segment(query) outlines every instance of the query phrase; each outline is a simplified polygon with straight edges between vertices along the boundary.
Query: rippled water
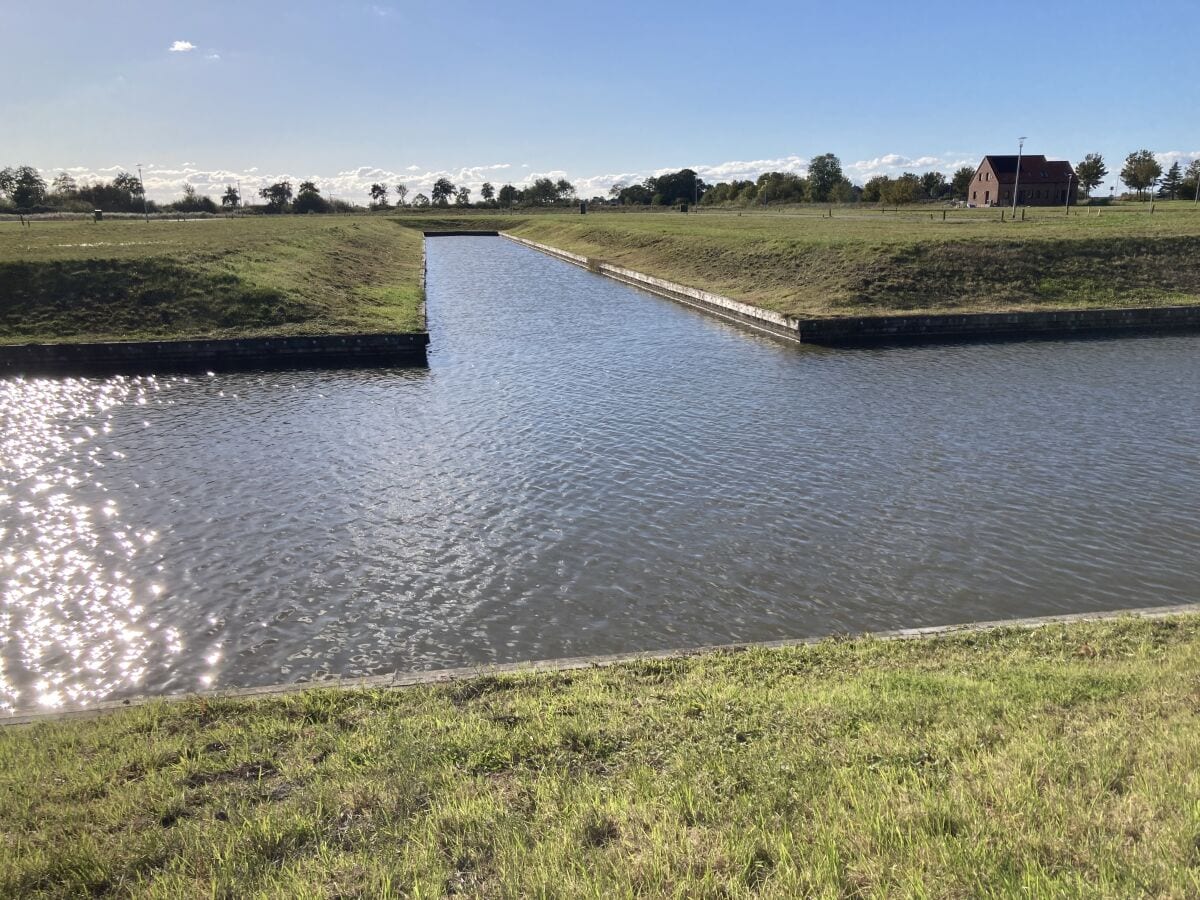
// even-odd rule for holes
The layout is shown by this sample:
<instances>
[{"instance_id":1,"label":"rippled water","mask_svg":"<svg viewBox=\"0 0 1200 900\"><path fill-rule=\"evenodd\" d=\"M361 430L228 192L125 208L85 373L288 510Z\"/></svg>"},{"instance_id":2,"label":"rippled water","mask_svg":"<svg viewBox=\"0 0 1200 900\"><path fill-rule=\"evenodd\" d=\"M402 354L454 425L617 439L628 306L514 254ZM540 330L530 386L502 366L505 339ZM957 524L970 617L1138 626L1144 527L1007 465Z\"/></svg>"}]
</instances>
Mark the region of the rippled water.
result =
<instances>
[{"instance_id":1,"label":"rippled water","mask_svg":"<svg viewBox=\"0 0 1200 900\"><path fill-rule=\"evenodd\" d=\"M1088 342L1046 342L833 352L780 345L496 238L445 238L428 242L431 368L178 377L0 381L0 640L0 709L83 703L106 697L404 670L1188 601L1198 597L1200 340L1187 336Z\"/></svg>"}]
</instances>

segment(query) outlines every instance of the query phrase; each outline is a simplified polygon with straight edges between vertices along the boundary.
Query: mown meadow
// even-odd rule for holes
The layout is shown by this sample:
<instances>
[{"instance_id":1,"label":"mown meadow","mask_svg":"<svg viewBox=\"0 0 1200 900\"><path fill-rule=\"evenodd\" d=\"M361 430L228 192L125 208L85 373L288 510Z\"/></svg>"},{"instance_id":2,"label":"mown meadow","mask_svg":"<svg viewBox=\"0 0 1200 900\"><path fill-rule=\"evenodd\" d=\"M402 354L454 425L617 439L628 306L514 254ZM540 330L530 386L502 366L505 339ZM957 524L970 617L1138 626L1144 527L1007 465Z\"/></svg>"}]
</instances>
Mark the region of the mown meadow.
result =
<instances>
[{"instance_id":1,"label":"mown meadow","mask_svg":"<svg viewBox=\"0 0 1200 900\"><path fill-rule=\"evenodd\" d=\"M319 689L259 700L206 698L156 703L99 717L0 729L0 894L7 896L584 897L1009 896L1066 897L1197 896L1200 887L1200 615L1154 621L1129 619L963 634L923 641L827 640L814 645L634 662L611 668L480 677L448 685L381 691Z\"/></svg>"},{"instance_id":2,"label":"mown meadow","mask_svg":"<svg viewBox=\"0 0 1200 900\"><path fill-rule=\"evenodd\" d=\"M235 337L424 331L421 235L386 219L364 216L259 216L186 220L33 221L28 227L13 223L0 224L0 343Z\"/></svg>"}]
</instances>

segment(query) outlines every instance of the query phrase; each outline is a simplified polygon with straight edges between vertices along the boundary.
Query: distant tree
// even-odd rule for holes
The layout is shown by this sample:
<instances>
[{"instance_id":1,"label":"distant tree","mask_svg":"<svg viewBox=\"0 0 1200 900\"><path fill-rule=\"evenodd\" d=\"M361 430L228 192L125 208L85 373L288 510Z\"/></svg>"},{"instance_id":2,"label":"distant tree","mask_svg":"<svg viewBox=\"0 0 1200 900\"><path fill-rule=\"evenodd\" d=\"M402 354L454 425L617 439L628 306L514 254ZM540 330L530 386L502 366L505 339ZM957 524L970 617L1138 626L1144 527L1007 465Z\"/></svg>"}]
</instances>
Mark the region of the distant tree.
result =
<instances>
[{"instance_id":1,"label":"distant tree","mask_svg":"<svg viewBox=\"0 0 1200 900\"><path fill-rule=\"evenodd\" d=\"M941 172L931 171L925 173L920 177L922 188L926 195L929 199L937 200L949 193L950 187L945 177Z\"/></svg>"},{"instance_id":2,"label":"distant tree","mask_svg":"<svg viewBox=\"0 0 1200 900\"><path fill-rule=\"evenodd\" d=\"M369 192L373 205L379 208L386 209L387 207L388 185L381 183L374 183L370 185Z\"/></svg>"},{"instance_id":3,"label":"distant tree","mask_svg":"<svg viewBox=\"0 0 1200 900\"><path fill-rule=\"evenodd\" d=\"M647 183L625 186L621 186L616 198L621 205L647 205L654 201L655 193L647 185Z\"/></svg>"},{"instance_id":4,"label":"distant tree","mask_svg":"<svg viewBox=\"0 0 1200 900\"><path fill-rule=\"evenodd\" d=\"M1159 196L1164 199L1174 200L1178 197L1183 181L1183 173L1181 164L1176 160L1163 177L1159 190Z\"/></svg>"},{"instance_id":5,"label":"distant tree","mask_svg":"<svg viewBox=\"0 0 1200 900\"><path fill-rule=\"evenodd\" d=\"M736 182L721 182L710 186L701 199L702 205L713 205L728 204L733 200L737 193L737 189Z\"/></svg>"},{"instance_id":6,"label":"distant tree","mask_svg":"<svg viewBox=\"0 0 1200 900\"><path fill-rule=\"evenodd\" d=\"M622 192L627 186L619 181L611 186L608 193L610 199L618 200Z\"/></svg>"},{"instance_id":7,"label":"distant tree","mask_svg":"<svg viewBox=\"0 0 1200 900\"><path fill-rule=\"evenodd\" d=\"M813 159L809 166L807 181L809 198L815 202L827 202L833 189L844 177L840 161L837 156L831 153L827 153Z\"/></svg>"},{"instance_id":8,"label":"distant tree","mask_svg":"<svg viewBox=\"0 0 1200 900\"><path fill-rule=\"evenodd\" d=\"M754 202L756 187L754 181L744 180L736 180L732 182L722 182L710 187L701 195L701 203L705 205L732 204L739 204L743 205Z\"/></svg>"},{"instance_id":9,"label":"distant tree","mask_svg":"<svg viewBox=\"0 0 1200 900\"><path fill-rule=\"evenodd\" d=\"M1085 198L1089 198L1092 190L1101 184L1108 173L1108 170L1100 153L1089 153L1075 168L1077 181L1084 194Z\"/></svg>"},{"instance_id":10,"label":"distant tree","mask_svg":"<svg viewBox=\"0 0 1200 900\"><path fill-rule=\"evenodd\" d=\"M966 200L968 197L969 187L975 175L975 169L965 166L957 170L952 177L951 182L951 194L954 199L959 200Z\"/></svg>"},{"instance_id":11,"label":"distant tree","mask_svg":"<svg viewBox=\"0 0 1200 900\"><path fill-rule=\"evenodd\" d=\"M489 203L495 198L495 187L489 182L484 182L481 188L481 197L484 202Z\"/></svg>"},{"instance_id":12,"label":"distant tree","mask_svg":"<svg viewBox=\"0 0 1200 900\"><path fill-rule=\"evenodd\" d=\"M848 203L857 202L861 190L856 188L849 179L843 177L840 181L835 184L830 191L829 198L829 202L840 203Z\"/></svg>"},{"instance_id":13,"label":"distant tree","mask_svg":"<svg viewBox=\"0 0 1200 900\"><path fill-rule=\"evenodd\" d=\"M300 214L307 213L322 213L329 212L331 208L330 204L322 197L318 186L312 181L304 181L298 186L295 200L293 204L293 212Z\"/></svg>"},{"instance_id":14,"label":"distant tree","mask_svg":"<svg viewBox=\"0 0 1200 900\"><path fill-rule=\"evenodd\" d=\"M18 209L29 208L43 203L46 199L47 187L46 183L36 168L26 165L22 165L13 170L5 192L13 203Z\"/></svg>"},{"instance_id":15,"label":"distant tree","mask_svg":"<svg viewBox=\"0 0 1200 900\"><path fill-rule=\"evenodd\" d=\"M236 187L232 185L228 185L223 194L221 200L222 207L227 208L235 208L239 206L240 202L240 196Z\"/></svg>"},{"instance_id":16,"label":"distant tree","mask_svg":"<svg viewBox=\"0 0 1200 900\"><path fill-rule=\"evenodd\" d=\"M15 171L10 167L6 167L0 170L0 194L9 197L15 186Z\"/></svg>"},{"instance_id":17,"label":"distant tree","mask_svg":"<svg viewBox=\"0 0 1200 900\"><path fill-rule=\"evenodd\" d=\"M886 184L881 186L881 198L885 203L898 205L916 202L923 196L924 190L920 177L912 173L905 173L895 180L889 180Z\"/></svg>"},{"instance_id":18,"label":"distant tree","mask_svg":"<svg viewBox=\"0 0 1200 900\"><path fill-rule=\"evenodd\" d=\"M1143 196L1154 184L1162 174L1162 168L1150 150L1143 149L1129 154L1120 174L1122 181L1129 187L1134 189L1139 197Z\"/></svg>"},{"instance_id":19,"label":"distant tree","mask_svg":"<svg viewBox=\"0 0 1200 900\"><path fill-rule=\"evenodd\" d=\"M259 196L267 201L267 211L271 213L282 213L292 199L293 191L290 181L282 180L259 190Z\"/></svg>"},{"instance_id":20,"label":"distant tree","mask_svg":"<svg viewBox=\"0 0 1200 900\"><path fill-rule=\"evenodd\" d=\"M798 203L807 200L809 186L807 180L793 173L777 172L768 172L760 176L756 183L755 202L767 205L774 203Z\"/></svg>"},{"instance_id":21,"label":"distant tree","mask_svg":"<svg viewBox=\"0 0 1200 900\"><path fill-rule=\"evenodd\" d=\"M1186 199L1190 199L1194 200L1200 196L1198 192L1198 186L1200 186L1200 159L1196 159L1191 162L1185 171L1183 180L1181 184L1181 196Z\"/></svg>"},{"instance_id":22,"label":"distant tree","mask_svg":"<svg viewBox=\"0 0 1200 900\"><path fill-rule=\"evenodd\" d=\"M497 199L499 206L506 208L511 208L515 205L517 197L517 190L513 184L505 184L498 190Z\"/></svg>"},{"instance_id":23,"label":"distant tree","mask_svg":"<svg viewBox=\"0 0 1200 900\"><path fill-rule=\"evenodd\" d=\"M885 187L890 184L891 180L887 175L878 175L869 179L863 187L862 202L882 202Z\"/></svg>"},{"instance_id":24,"label":"distant tree","mask_svg":"<svg viewBox=\"0 0 1200 900\"><path fill-rule=\"evenodd\" d=\"M432 203L439 206L446 206L450 197L456 194L456 187L447 179L444 176L435 182L432 189Z\"/></svg>"},{"instance_id":25,"label":"distant tree","mask_svg":"<svg viewBox=\"0 0 1200 900\"><path fill-rule=\"evenodd\" d=\"M748 205L757 201L757 186L755 182L747 180L733 182L733 187L737 188L737 192L732 201L738 204Z\"/></svg>"},{"instance_id":26,"label":"distant tree","mask_svg":"<svg viewBox=\"0 0 1200 900\"><path fill-rule=\"evenodd\" d=\"M127 172L122 171L115 176L112 182L113 188L127 195L131 199L141 197L144 189L142 181L139 177Z\"/></svg>"},{"instance_id":27,"label":"distant tree","mask_svg":"<svg viewBox=\"0 0 1200 900\"><path fill-rule=\"evenodd\" d=\"M398 183L394 188L397 199L397 206L404 206L409 190L406 184Z\"/></svg>"},{"instance_id":28,"label":"distant tree","mask_svg":"<svg viewBox=\"0 0 1200 900\"><path fill-rule=\"evenodd\" d=\"M576 192L574 187L570 182L565 179L560 179L554 183L557 199L564 201L569 201L574 198Z\"/></svg>"},{"instance_id":29,"label":"distant tree","mask_svg":"<svg viewBox=\"0 0 1200 900\"><path fill-rule=\"evenodd\" d=\"M466 186L462 186L456 191L455 204L461 207L465 207L470 205L470 189Z\"/></svg>"},{"instance_id":30,"label":"distant tree","mask_svg":"<svg viewBox=\"0 0 1200 900\"><path fill-rule=\"evenodd\" d=\"M218 209L210 197L200 195L195 187L189 183L185 183L181 198L172 204L175 210L181 212L204 212L215 213Z\"/></svg>"},{"instance_id":31,"label":"distant tree","mask_svg":"<svg viewBox=\"0 0 1200 900\"><path fill-rule=\"evenodd\" d=\"M429 207L431 202L429 197L422 193L417 193L414 198L413 203L413 207Z\"/></svg>"},{"instance_id":32,"label":"distant tree","mask_svg":"<svg viewBox=\"0 0 1200 900\"><path fill-rule=\"evenodd\" d=\"M675 172L646 179L642 186L649 195L652 203L669 206L684 203L698 202L710 187L692 169L686 168Z\"/></svg>"},{"instance_id":33,"label":"distant tree","mask_svg":"<svg viewBox=\"0 0 1200 900\"><path fill-rule=\"evenodd\" d=\"M68 173L62 172L52 180L52 191L58 198L69 198L75 196L78 191L78 186L76 180Z\"/></svg>"},{"instance_id":34,"label":"distant tree","mask_svg":"<svg viewBox=\"0 0 1200 900\"><path fill-rule=\"evenodd\" d=\"M524 199L527 204L536 206L543 205L552 205L559 199L559 191L554 181L548 178L537 178L523 193Z\"/></svg>"}]
</instances>

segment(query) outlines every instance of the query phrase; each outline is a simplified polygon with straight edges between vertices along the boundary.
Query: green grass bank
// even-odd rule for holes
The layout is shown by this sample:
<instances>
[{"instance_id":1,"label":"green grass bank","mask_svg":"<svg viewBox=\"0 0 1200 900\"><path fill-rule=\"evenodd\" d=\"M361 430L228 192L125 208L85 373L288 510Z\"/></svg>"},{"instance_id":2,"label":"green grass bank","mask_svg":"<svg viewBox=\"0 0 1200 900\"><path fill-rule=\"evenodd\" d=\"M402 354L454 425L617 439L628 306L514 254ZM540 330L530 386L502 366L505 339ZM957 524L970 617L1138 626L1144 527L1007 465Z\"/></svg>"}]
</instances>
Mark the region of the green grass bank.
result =
<instances>
[{"instance_id":1,"label":"green grass bank","mask_svg":"<svg viewBox=\"0 0 1200 900\"><path fill-rule=\"evenodd\" d=\"M421 332L424 328L421 235L384 218L363 216L262 216L184 221L35 221L29 228L14 224L0 225L0 344Z\"/></svg>"},{"instance_id":2,"label":"green grass bank","mask_svg":"<svg viewBox=\"0 0 1200 900\"><path fill-rule=\"evenodd\" d=\"M1200 302L1200 210L1189 204L1160 204L1152 215L1147 206L1077 209L1068 218L1062 209L1028 209L1025 221L1000 221L1000 210L950 210L934 209L886 211L868 207L806 208L776 211L620 212L529 216L508 229L519 236L799 318L935 313L1003 312L1085 308L1187 305Z\"/></svg>"},{"instance_id":3,"label":"green grass bank","mask_svg":"<svg viewBox=\"0 0 1200 900\"><path fill-rule=\"evenodd\" d=\"M1200 615L1155 621L1127 619L955 635L926 641L830 640L815 645L638 662L602 669L478 678L450 685L371 693L319 689L270 699L158 703L101 717L0 730L0 893L6 896L593 897L997 896L1184 897L1200 894Z\"/></svg>"}]
</instances>

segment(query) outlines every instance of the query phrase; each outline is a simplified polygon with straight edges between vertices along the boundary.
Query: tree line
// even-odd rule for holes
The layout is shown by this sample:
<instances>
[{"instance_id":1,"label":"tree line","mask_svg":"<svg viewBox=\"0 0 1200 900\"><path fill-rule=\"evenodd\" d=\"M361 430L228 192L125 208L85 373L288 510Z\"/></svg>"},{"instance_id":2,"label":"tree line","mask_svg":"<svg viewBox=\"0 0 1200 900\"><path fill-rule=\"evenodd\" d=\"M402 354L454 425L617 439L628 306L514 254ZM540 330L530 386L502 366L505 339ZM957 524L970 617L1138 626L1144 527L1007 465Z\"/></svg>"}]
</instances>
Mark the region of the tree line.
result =
<instances>
[{"instance_id":1,"label":"tree line","mask_svg":"<svg viewBox=\"0 0 1200 900\"><path fill-rule=\"evenodd\" d=\"M429 196L419 192L408 201L409 188L404 184L395 185L395 208L411 207L420 208L434 207L443 208L451 207L504 208L567 205L576 201L575 187L565 179L554 180L547 178L536 179L526 188L518 188L512 184L504 184L498 189L490 182L484 182L480 188L480 200L472 204L470 187L463 185L457 186L443 176L433 183ZM368 192L372 209L392 208L389 204L389 185L380 182L371 184Z\"/></svg>"},{"instance_id":2,"label":"tree line","mask_svg":"<svg viewBox=\"0 0 1200 900\"><path fill-rule=\"evenodd\" d=\"M814 158L805 177L789 172L767 172L755 179L707 184L690 169L646 180L638 186L614 185L610 195L621 204L674 205L699 199L700 204L742 206L787 203L846 203L861 202L897 205L944 200L966 201L976 169L964 165L947 178L942 172L904 173L896 177L881 175L868 179L862 186L852 184L844 175L838 156L830 153ZM1200 189L1200 160L1193 160L1185 169L1177 160L1165 172L1150 150L1143 149L1129 154L1118 176L1137 198L1195 199ZM1074 166L1077 185L1086 198L1110 173L1101 154L1091 153Z\"/></svg>"},{"instance_id":3,"label":"tree line","mask_svg":"<svg viewBox=\"0 0 1200 900\"><path fill-rule=\"evenodd\" d=\"M805 176L789 172L767 172L754 179L708 184L691 168L647 178L638 184L614 183L607 198L592 198L592 202L636 206L673 206L688 204L740 206L797 203L877 203L897 205L946 200L965 201L976 169L964 166L948 177L939 171L872 177L859 187L846 178L837 155L827 153L812 159ZM109 181L79 181L64 171L47 184L36 167L25 165L0 169L0 196L5 206L24 211L70 211L215 213L244 207L238 187L228 184L218 203L186 183L179 199L164 205L145 198L141 178L123 170ZM577 202L575 187L566 179L539 178L523 189L507 183L498 189L488 181L480 187L478 202L472 202L472 189L443 177L434 182L429 194L417 193L410 199L407 184L372 183L367 195L371 209L440 207L513 208L565 206ZM1118 176L1138 199L1192 199L1200 196L1200 158L1183 167L1178 160L1165 170L1149 149L1129 153ZM307 179L294 188L290 180L281 180L256 191L263 202L257 211L276 214L346 212L354 210L354 204L324 196L316 183ZM1090 152L1074 167L1079 190L1086 198L1110 173L1102 154Z\"/></svg>"}]
</instances>

